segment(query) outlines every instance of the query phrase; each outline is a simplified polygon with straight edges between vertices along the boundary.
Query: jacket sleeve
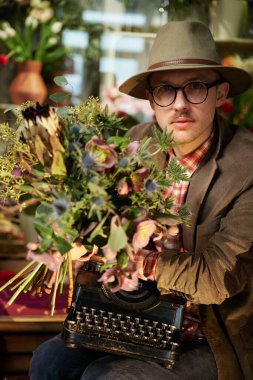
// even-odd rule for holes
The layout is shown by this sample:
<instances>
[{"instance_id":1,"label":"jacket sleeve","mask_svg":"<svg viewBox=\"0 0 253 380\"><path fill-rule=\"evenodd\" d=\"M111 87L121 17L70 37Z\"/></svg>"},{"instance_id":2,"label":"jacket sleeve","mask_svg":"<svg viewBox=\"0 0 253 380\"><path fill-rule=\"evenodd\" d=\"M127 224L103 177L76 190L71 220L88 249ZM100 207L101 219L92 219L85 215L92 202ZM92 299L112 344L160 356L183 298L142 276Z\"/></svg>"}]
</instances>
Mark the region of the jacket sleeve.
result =
<instances>
[{"instance_id":1,"label":"jacket sleeve","mask_svg":"<svg viewBox=\"0 0 253 380\"><path fill-rule=\"evenodd\" d=\"M226 299L240 292L245 286L249 278L253 273L253 185L248 183L234 200L232 205L227 213L221 217L218 228L214 228L205 248L201 251L180 253L173 251L165 251L160 255L157 263L155 275L158 287L161 293L173 293L181 295L197 304L220 304Z\"/></svg>"}]
</instances>

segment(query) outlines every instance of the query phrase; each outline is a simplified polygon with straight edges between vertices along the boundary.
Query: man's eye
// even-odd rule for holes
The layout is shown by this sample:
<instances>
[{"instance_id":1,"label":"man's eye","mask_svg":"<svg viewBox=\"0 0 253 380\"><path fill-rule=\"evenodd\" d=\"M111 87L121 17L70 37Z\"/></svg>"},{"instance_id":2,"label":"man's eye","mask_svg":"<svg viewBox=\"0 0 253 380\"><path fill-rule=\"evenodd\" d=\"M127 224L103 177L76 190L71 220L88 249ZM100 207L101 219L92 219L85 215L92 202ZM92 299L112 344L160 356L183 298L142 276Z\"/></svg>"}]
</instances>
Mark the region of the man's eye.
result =
<instances>
[{"instance_id":1,"label":"man's eye","mask_svg":"<svg viewBox=\"0 0 253 380\"><path fill-rule=\"evenodd\" d=\"M203 83L199 82L194 82L190 83L186 86L190 89L195 90L199 90L204 88L205 87Z\"/></svg>"},{"instance_id":2,"label":"man's eye","mask_svg":"<svg viewBox=\"0 0 253 380\"><path fill-rule=\"evenodd\" d=\"M161 86L159 88L159 92L162 93L172 93L174 92L174 88L172 86L166 85Z\"/></svg>"}]
</instances>

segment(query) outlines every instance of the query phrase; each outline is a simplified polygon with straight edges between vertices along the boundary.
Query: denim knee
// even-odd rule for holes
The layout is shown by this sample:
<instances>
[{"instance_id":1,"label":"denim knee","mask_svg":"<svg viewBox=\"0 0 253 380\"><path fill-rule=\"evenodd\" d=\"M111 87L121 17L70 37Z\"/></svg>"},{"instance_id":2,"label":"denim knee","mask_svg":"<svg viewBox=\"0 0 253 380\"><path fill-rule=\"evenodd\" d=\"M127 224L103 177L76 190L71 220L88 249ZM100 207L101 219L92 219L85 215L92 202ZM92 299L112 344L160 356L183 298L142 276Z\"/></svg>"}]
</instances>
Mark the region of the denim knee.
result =
<instances>
[{"instance_id":1,"label":"denim knee","mask_svg":"<svg viewBox=\"0 0 253 380\"><path fill-rule=\"evenodd\" d=\"M37 347L33 354L33 356L30 365L29 372L30 380L79 380L84 370L89 362L92 361L93 356L91 351L80 348L70 348L66 347L64 342L59 335L46 341ZM96 355L94 355L95 359Z\"/></svg>"}]
</instances>

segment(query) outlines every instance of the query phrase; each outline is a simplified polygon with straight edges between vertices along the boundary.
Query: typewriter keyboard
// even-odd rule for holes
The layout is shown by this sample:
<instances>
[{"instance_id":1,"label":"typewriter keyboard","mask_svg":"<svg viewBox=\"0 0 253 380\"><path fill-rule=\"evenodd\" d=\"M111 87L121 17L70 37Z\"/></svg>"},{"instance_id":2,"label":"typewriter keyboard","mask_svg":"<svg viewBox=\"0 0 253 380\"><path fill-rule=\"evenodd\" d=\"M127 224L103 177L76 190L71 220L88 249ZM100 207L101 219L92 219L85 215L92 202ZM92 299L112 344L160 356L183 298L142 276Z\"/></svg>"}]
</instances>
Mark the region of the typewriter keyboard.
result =
<instances>
[{"instance_id":1,"label":"typewriter keyboard","mask_svg":"<svg viewBox=\"0 0 253 380\"><path fill-rule=\"evenodd\" d=\"M140 344L159 348L172 350L177 348L178 344L172 340L177 329L175 326L164 323L151 319L145 319L120 313L114 313L109 311L87 307L82 307L82 311L76 311L72 316L72 320L66 320L66 327L70 332L74 333L90 335L95 335L101 337L105 336L115 340L130 341L136 344Z\"/></svg>"}]
</instances>

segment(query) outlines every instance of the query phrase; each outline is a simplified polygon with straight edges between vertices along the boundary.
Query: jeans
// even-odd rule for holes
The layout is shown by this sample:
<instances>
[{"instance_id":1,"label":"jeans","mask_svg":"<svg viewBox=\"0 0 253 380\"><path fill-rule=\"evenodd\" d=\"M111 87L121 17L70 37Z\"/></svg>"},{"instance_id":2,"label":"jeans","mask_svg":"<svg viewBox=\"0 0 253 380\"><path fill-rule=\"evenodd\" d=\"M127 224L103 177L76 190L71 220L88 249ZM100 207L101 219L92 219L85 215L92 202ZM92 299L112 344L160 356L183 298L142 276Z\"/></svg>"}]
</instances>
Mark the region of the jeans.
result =
<instances>
[{"instance_id":1,"label":"jeans","mask_svg":"<svg viewBox=\"0 0 253 380\"><path fill-rule=\"evenodd\" d=\"M217 370L213 355L207 343L205 342L198 342L184 343L179 357L173 370L167 369L161 365L148 361L147 362L134 359L81 348L67 348L60 336L56 336L40 345L34 352L30 365L29 375L31 380L145 380L149 379L153 380L217 380Z\"/></svg>"}]
</instances>

